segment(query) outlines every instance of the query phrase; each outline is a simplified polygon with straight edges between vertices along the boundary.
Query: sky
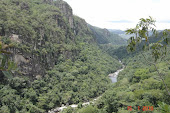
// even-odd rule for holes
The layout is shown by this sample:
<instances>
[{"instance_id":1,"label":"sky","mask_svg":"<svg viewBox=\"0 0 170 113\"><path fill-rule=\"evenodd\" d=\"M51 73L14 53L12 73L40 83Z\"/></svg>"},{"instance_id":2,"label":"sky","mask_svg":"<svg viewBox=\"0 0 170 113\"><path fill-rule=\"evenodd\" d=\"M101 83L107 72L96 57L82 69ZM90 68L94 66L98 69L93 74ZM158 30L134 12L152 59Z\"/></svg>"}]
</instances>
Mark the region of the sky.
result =
<instances>
[{"instance_id":1,"label":"sky","mask_svg":"<svg viewBox=\"0 0 170 113\"><path fill-rule=\"evenodd\" d=\"M71 6L73 10L73 14L78 16L86 20L86 22L94 26L100 27L101 28L114 29L118 29L125 30L129 28L133 28L138 23L140 18L147 18L150 16L156 20L156 25L158 30L166 29L170 28L170 0L63 0L65 1Z\"/></svg>"}]
</instances>

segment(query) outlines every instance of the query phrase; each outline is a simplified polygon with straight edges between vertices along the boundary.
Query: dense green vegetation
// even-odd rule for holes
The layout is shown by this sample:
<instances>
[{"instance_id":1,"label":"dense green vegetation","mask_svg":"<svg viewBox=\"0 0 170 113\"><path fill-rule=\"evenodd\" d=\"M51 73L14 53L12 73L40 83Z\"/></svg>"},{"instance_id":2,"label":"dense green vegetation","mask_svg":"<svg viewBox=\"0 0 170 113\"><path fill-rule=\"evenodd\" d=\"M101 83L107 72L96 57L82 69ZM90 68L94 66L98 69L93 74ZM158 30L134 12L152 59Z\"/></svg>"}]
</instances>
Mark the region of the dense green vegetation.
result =
<instances>
[{"instance_id":1,"label":"dense green vegetation","mask_svg":"<svg viewBox=\"0 0 170 113\"><path fill-rule=\"evenodd\" d=\"M140 51L130 54L126 51L126 47L119 45L124 45L126 41L117 35L111 33L105 29L100 29L89 25L82 19L72 14L70 6L62 0L9 0L0 0L0 35L1 39L0 44L0 113L43 113L57 106L72 104L78 104L78 108L74 109L70 107L62 112L69 113L75 112L82 113L109 113L116 112L120 113L131 112L138 112L138 106L154 106L154 113L168 113L169 111L170 98L166 91L162 81L159 77L154 67L147 64L142 56ZM156 64L166 83L168 88L170 88L170 53L167 52L165 58ZM107 75L114 72L122 67L121 66L117 59L121 59L126 66L126 68L120 73L117 83L112 84ZM100 95L103 95L97 102L86 107L82 107L81 103L92 99ZM15 55L20 55L24 62L14 64L12 60L16 61ZM145 52L147 59L152 60L152 56L148 54L150 51ZM133 110L128 112L127 106L132 106ZM166 50L170 52L170 48L168 45ZM148 40L154 42L154 37ZM15 64L18 64L18 69L16 70ZM7 44L12 46L7 48ZM13 76L8 76L8 72ZM153 111L144 111L148 113ZM160 33L158 37L162 36Z\"/></svg>"},{"instance_id":2,"label":"dense green vegetation","mask_svg":"<svg viewBox=\"0 0 170 113\"><path fill-rule=\"evenodd\" d=\"M114 72L117 68L121 68L117 61L117 63L113 63L114 59L107 55L103 55L101 51L94 46L94 48L89 45L85 47L86 49L81 52L79 59L73 62L69 59L57 65L51 70L42 78L41 77L31 83L28 78L24 77L16 77L9 79L1 80L1 88L0 92L1 96L1 112L8 111L18 111L22 112L26 111L33 112L39 112L53 108L57 105L59 106L62 104L70 103L68 104L83 102L95 97L103 93L107 89L109 84L110 84L110 80L105 76L109 73ZM25 106L26 104L27 102L27 106Z\"/></svg>"},{"instance_id":3,"label":"dense green vegetation","mask_svg":"<svg viewBox=\"0 0 170 113\"><path fill-rule=\"evenodd\" d=\"M107 108L106 111L109 112L117 112L122 113L127 112L127 106L131 106L133 107L133 111L131 112L138 112L138 106L142 107L145 106L154 106L154 112L162 112L156 109L158 106L159 101L165 103L169 105L170 99L160 78L157 74L156 70L155 70L154 66L149 66L142 56L143 55L135 55L137 56L124 60L127 65L124 71L122 71L119 75L118 80L119 80L115 85L114 83L113 87L104 94L101 99L97 104L100 108ZM168 85L169 83L170 73L169 66L170 66L165 60L157 65L159 67L159 71L164 75L165 81ZM170 59L169 58L169 54L167 57L168 63ZM168 87L170 88L169 84Z\"/></svg>"},{"instance_id":4,"label":"dense green vegetation","mask_svg":"<svg viewBox=\"0 0 170 113\"><path fill-rule=\"evenodd\" d=\"M95 110L95 112L93 113L136 113L140 112L149 113L169 113L170 111L169 103L170 101L169 95L168 95L161 79L158 75L156 70L154 66L148 64L140 53L139 53L132 57L133 56L129 57L123 59L124 64L126 64L126 65L125 69L121 72L120 73L118 77L118 82L112 85L102 96L95 104L90 105L90 106L77 109L73 110L72 108L72 112L78 112L87 113L89 113L85 111L91 110ZM165 59L161 62L157 64L157 68L158 67L160 72L163 76L168 87L169 89L170 87L170 64L168 64L170 61L170 55L169 52ZM143 106L153 106L154 110L152 111L148 109L147 111L143 111ZM128 106L132 106L132 111L128 110L127 111ZM62 112L65 113L71 113L66 110ZM153 58L149 55L147 55L147 58ZM170 50L170 46L166 49ZM138 105L140 108L140 110L138 110Z\"/></svg>"},{"instance_id":5,"label":"dense green vegetation","mask_svg":"<svg viewBox=\"0 0 170 113\"><path fill-rule=\"evenodd\" d=\"M170 52L169 54L170 49L169 42L168 43L169 37L169 32L163 32L165 31L159 33L157 39L155 36L149 37L148 41L152 44L148 45L147 41L145 40L140 43L137 48L134 41L138 41L137 39L133 40L134 37L131 38L129 42L128 49L134 49L139 50L131 55L126 51L126 47L122 47L116 48L118 47L105 45L100 47L114 57L121 58L123 62L126 66L124 70L119 74L118 78L118 82L112 85L102 96L96 103L85 107L72 110L72 112L79 112L86 113L91 110L95 112L104 113L136 113L141 112L152 113L150 112L157 113L170 113L170 97L168 93L168 89L170 89ZM166 45L159 48L158 47L154 48L154 44L159 44ZM144 46L151 46L152 48L148 50L141 48ZM141 36L146 34L141 29L139 36L146 38ZM163 49L166 48L166 53L158 53ZM136 32L137 30L130 29L129 32ZM157 54L153 54L153 51L157 51ZM64 113L68 113L70 111L65 110ZM156 59L155 56L159 56ZM128 110L129 106L131 109ZM166 34L166 37L163 35ZM164 30L167 31L169 30Z\"/></svg>"},{"instance_id":6,"label":"dense green vegetation","mask_svg":"<svg viewBox=\"0 0 170 113\"><path fill-rule=\"evenodd\" d=\"M5 50L13 53L7 57L12 60L16 60L14 56L17 55L23 55L22 59L26 58L26 61L18 64L18 71L12 71L13 75L12 77L6 77L1 71L0 76L0 113L40 113L45 112L57 106L61 106L63 104L69 104L83 102L100 95L106 91L111 83L107 75L122 67L119 62L110 56L102 52L95 41L91 31L87 26L87 23L82 19L73 15L73 27L71 27L69 22L62 12L62 9L59 9L58 5L66 5L70 11L69 5L62 1L56 1L52 2L45 0L0 0L0 35L4 44L11 44L12 46ZM16 37L12 37L14 33Z\"/></svg>"}]
</instances>

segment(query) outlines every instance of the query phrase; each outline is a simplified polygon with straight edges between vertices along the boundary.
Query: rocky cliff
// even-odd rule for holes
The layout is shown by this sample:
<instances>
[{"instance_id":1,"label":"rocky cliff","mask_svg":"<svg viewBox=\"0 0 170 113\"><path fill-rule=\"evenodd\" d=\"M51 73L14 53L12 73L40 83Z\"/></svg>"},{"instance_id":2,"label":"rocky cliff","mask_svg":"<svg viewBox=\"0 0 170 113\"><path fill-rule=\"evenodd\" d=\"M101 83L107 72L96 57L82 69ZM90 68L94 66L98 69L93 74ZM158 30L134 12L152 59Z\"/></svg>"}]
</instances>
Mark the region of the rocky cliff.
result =
<instances>
[{"instance_id":1,"label":"rocky cliff","mask_svg":"<svg viewBox=\"0 0 170 113\"><path fill-rule=\"evenodd\" d=\"M72 104L76 104L80 102L87 101L91 98L98 96L105 92L109 85L109 78L105 76L121 67L118 61L102 51L97 44L98 44L95 40L93 33L90 29L85 20L73 15L72 10L68 4L60 0L55 1L51 0L0 0L0 45L10 45L10 47L7 51L12 52L6 57L2 52L0 55L0 65L5 66L5 69L12 66L2 63L7 60L3 58L10 58L10 61L14 61L13 65L17 64L18 70L12 71L10 67L8 71L0 70L0 113L8 112L9 113L20 112L24 113L28 112L33 113L43 113L57 106ZM8 76L12 72L14 76Z\"/></svg>"},{"instance_id":2,"label":"rocky cliff","mask_svg":"<svg viewBox=\"0 0 170 113\"><path fill-rule=\"evenodd\" d=\"M2 9L1 15L0 19L2 20L0 28L0 35L3 39L5 43L13 43L14 46L10 50L13 54L12 58L18 65L21 74L32 76L41 76L45 75L45 70L52 69L55 64L59 63L59 61L66 59L73 59L77 55L79 50L76 47L75 39L77 36L90 35L90 31L85 20L78 17L74 16L71 8L67 3L61 0L54 1L52 0L45 0L33 1L29 2L26 0L22 1L16 0L11 3L12 7L8 7L9 3L8 5L4 0L2 4L6 4L8 9ZM6 22L8 24L2 24ZM13 8L16 9L17 10L13 10ZM9 12L13 11L13 13ZM4 18L7 17L9 18Z\"/></svg>"},{"instance_id":3,"label":"rocky cliff","mask_svg":"<svg viewBox=\"0 0 170 113\"><path fill-rule=\"evenodd\" d=\"M55 6L59 8L61 12L68 22L70 27L73 29L74 28L74 24L73 15L72 8L65 2L61 0L58 0L54 2Z\"/></svg>"},{"instance_id":4,"label":"rocky cliff","mask_svg":"<svg viewBox=\"0 0 170 113\"><path fill-rule=\"evenodd\" d=\"M51 69L57 64L64 60L69 59L75 60L77 55L80 51L79 43L83 42L88 43L109 43L110 39L112 36L110 32L106 28L100 32L93 28L88 26L85 20L77 16L73 16L72 8L65 2L61 0L43 0L31 1L25 0L23 1L18 0L10 2L11 4L5 1L1 1L2 3L0 18L2 20L0 24L0 35L5 44L13 43L13 47L8 50L13 53L12 59L18 64L19 72L14 75L20 74L29 76L34 78L35 77L44 76L47 70ZM99 40L102 39L102 42Z\"/></svg>"}]
</instances>

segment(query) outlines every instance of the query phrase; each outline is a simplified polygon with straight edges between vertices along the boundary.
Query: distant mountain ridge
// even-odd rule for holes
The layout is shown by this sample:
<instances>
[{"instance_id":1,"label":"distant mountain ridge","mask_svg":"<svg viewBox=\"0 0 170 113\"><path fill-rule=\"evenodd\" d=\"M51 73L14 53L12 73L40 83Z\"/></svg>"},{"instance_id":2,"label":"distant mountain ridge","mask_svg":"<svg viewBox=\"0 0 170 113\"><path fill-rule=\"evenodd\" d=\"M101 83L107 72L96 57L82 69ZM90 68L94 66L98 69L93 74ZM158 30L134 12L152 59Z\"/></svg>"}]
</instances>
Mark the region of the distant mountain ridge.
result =
<instances>
[{"instance_id":1,"label":"distant mountain ridge","mask_svg":"<svg viewBox=\"0 0 170 113\"><path fill-rule=\"evenodd\" d=\"M125 31L117 29L108 29L110 32L118 35L123 38L127 40L128 39L134 35L132 35L128 34L127 35ZM149 31L149 36L152 36L152 31ZM158 30L156 31L161 32L163 30Z\"/></svg>"},{"instance_id":2,"label":"distant mountain ridge","mask_svg":"<svg viewBox=\"0 0 170 113\"><path fill-rule=\"evenodd\" d=\"M107 29L106 28L102 29L88 24L88 26L92 32L93 33L93 37L95 37L96 41L100 44L106 44L121 45L125 45L126 43L126 39L123 39L122 37L115 33L111 32Z\"/></svg>"},{"instance_id":3,"label":"distant mountain ridge","mask_svg":"<svg viewBox=\"0 0 170 113\"><path fill-rule=\"evenodd\" d=\"M114 32L116 34L123 34L126 33L122 30L118 29L107 29L111 32Z\"/></svg>"},{"instance_id":4,"label":"distant mountain ridge","mask_svg":"<svg viewBox=\"0 0 170 113\"><path fill-rule=\"evenodd\" d=\"M125 32L125 31L114 29L109 29L109 31L118 35L127 40L128 39L132 36L134 35L129 35L128 33L128 36Z\"/></svg>"}]
</instances>

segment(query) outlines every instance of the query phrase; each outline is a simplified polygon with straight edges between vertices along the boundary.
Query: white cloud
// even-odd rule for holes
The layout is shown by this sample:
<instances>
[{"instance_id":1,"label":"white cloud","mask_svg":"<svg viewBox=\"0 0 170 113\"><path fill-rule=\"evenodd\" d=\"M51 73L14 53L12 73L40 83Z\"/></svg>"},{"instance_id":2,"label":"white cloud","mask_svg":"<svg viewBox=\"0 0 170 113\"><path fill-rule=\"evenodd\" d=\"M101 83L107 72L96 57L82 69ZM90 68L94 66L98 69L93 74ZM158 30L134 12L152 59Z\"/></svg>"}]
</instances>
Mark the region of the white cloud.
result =
<instances>
[{"instance_id":1,"label":"white cloud","mask_svg":"<svg viewBox=\"0 0 170 113\"><path fill-rule=\"evenodd\" d=\"M159 21L158 29L161 29L170 28L170 23L164 23L167 21L170 20L170 16L169 13L170 9L169 4L170 4L170 0L66 0L64 1L68 2L73 9L73 13L83 18L89 23L92 25L97 26L103 28L121 29L125 29L128 27L134 27L140 18L145 18L149 16L151 16L157 20L158 21ZM124 23L119 22L117 23L113 23L110 21L121 21L119 20L129 21L132 23L128 23L122 22ZM162 21L165 21L163 23L159 23Z\"/></svg>"}]
</instances>

